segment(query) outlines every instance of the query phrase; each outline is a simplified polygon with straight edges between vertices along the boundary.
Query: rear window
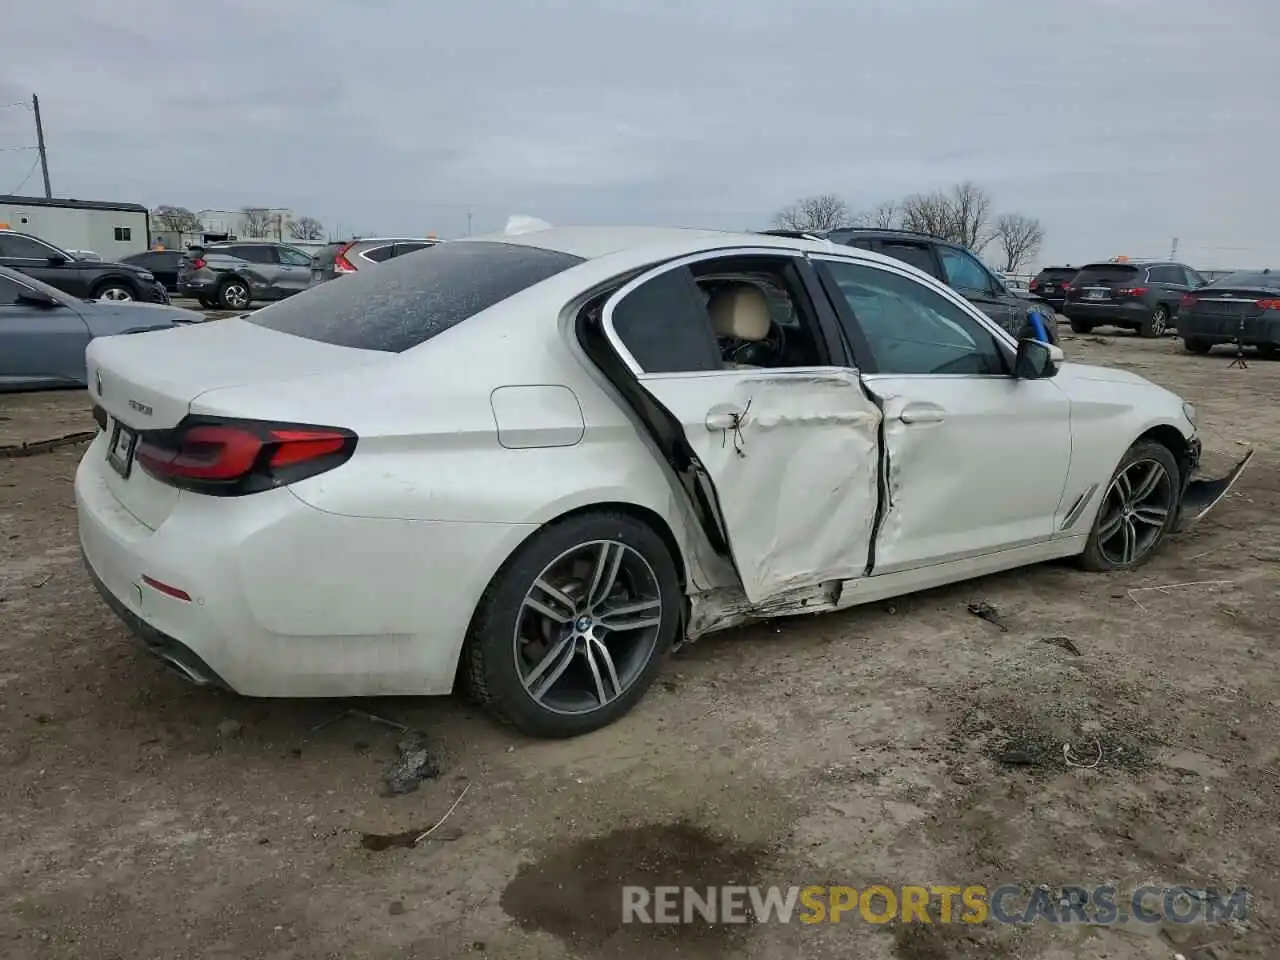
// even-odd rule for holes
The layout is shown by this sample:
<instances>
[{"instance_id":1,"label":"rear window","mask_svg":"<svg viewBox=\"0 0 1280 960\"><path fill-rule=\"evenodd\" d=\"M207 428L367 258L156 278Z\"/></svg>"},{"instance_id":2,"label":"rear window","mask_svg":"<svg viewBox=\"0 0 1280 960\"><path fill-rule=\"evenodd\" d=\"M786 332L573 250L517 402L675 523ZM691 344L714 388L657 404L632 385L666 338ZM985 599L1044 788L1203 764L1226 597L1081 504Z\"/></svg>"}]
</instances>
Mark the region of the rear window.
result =
<instances>
[{"instance_id":1,"label":"rear window","mask_svg":"<svg viewBox=\"0 0 1280 960\"><path fill-rule=\"evenodd\" d=\"M1102 264L1087 266L1081 269L1076 278L1074 286L1079 286L1091 283L1123 283L1132 281L1138 273L1140 268L1132 265L1120 264Z\"/></svg>"},{"instance_id":2,"label":"rear window","mask_svg":"<svg viewBox=\"0 0 1280 960\"><path fill-rule=\"evenodd\" d=\"M1040 272L1037 278L1043 281L1055 281L1053 282L1068 280L1076 275L1078 271L1074 268L1046 268Z\"/></svg>"},{"instance_id":3,"label":"rear window","mask_svg":"<svg viewBox=\"0 0 1280 960\"><path fill-rule=\"evenodd\" d=\"M392 258L378 268L344 276L339 281L322 284L245 317L248 322L283 333L340 346L399 353L420 344L501 301L585 261L581 257L530 246L489 241L442 243L431 256Z\"/></svg>"},{"instance_id":4,"label":"rear window","mask_svg":"<svg viewBox=\"0 0 1280 960\"><path fill-rule=\"evenodd\" d=\"M1280 274L1251 271L1243 271L1234 273L1213 282L1212 287L1229 288L1280 289Z\"/></svg>"}]
</instances>

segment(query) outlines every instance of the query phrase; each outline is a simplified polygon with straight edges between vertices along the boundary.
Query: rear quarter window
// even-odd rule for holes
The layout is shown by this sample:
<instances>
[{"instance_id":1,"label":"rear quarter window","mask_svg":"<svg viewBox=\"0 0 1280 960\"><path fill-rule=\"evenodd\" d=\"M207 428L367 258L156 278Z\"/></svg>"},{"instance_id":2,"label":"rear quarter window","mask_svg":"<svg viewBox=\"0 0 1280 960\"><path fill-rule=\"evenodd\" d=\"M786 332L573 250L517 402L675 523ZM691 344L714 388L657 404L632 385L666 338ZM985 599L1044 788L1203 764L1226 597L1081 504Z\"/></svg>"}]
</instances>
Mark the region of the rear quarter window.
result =
<instances>
[{"instance_id":1,"label":"rear quarter window","mask_svg":"<svg viewBox=\"0 0 1280 960\"><path fill-rule=\"evenodd\" d=\"M418 345L506 299L585 261L573 255L530 246L490 241L465 241L441 245L431 256L392 258L375 270L362 271L312 288L245 317L245 321L271 330L339 346L398 353Z\"/></svg>"}]
</instances>

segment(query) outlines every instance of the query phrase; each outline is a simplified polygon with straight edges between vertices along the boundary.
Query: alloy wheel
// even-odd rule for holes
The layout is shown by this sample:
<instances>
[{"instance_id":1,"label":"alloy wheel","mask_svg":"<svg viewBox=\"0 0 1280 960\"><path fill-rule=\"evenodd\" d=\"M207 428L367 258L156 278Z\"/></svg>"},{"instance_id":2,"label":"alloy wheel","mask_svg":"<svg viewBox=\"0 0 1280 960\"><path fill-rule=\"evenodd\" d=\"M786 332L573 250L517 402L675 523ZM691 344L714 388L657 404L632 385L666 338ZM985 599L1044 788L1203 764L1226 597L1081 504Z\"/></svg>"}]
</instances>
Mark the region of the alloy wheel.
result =
<instances>
[{"instance_id":1,"label":"alloy wheel","mask_svg":"<svg viewBox=\"0 0 1280 960\"><path fill-rule=\"evenodd\" d=\"M102 290L99 296L100 300L116 302L123 302L134 300L132 293L127 289L122 287L114 286Z\"/></svg>"},{"instance_id":2,"label":"alloy wheel","mask_svg":"<svg viewBox=\"0 0 1280 960\"><path fill-rule=\"evenodd\" d=\"M230 284L223 290L223 298L228 305L233 309L242 309L247 306L249 301L248 292L246 288L239 284Z\"/></svg>"},{"instance_id":3,"label":"alloy wheel","mask_svg":"<svg viewBox=\"0 0 1280 960\"><path fill-rule=\"evenodd\" d=\"M655 652L660 633L664 600L655 570L635 548L613 540L597 540L575 546L547 564L526 593L517 618L513 647L518 675L527 694L539 706L554 713L579 715L594 712L617 700L636 683Z\"/></svg>"},{"instance_id":4,"label":"alloy wheel","mask_svg":"<svg viewBox=\"0 0 1280 960\"><path fill-rule=\"evenodd\" d=\"M1131 566L1148 554L1159 540L1175 506L1175 496L1173 479L1163 464L1153 459L1139 459L1125 466L1112 481L1103 500L1097 537L1098 548L1107 561L1118 566Z\"/></svg>"},{"instance_id":5,"label":"alloy wheel","mask_svg":"<svg viewBox=\"0 0 1280 960\"><path fill-rule=\"evenodd\" d=\"M1156 308L1153 314L1151 322L1151 331L1154 336L1164 336L1167 326L1167 310L1162 306Z\"/></svg>"}]
</instances>

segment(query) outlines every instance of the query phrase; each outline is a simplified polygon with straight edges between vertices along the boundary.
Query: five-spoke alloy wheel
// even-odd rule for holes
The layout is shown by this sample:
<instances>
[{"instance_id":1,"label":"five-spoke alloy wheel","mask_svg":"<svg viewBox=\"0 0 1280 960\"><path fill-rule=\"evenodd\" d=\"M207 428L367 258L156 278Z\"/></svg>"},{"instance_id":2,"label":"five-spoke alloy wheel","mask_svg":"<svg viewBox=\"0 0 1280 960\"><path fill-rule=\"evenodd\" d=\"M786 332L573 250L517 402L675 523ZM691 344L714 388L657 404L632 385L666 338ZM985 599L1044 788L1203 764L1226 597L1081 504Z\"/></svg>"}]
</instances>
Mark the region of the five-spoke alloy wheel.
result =
<instances>
[{"instance_id":1,"label":"five-spoke alloy wheel","mask_svg":"<svg viewBox=\"0 0 1280 960\"><path fill-rule=\"evenodd\" d=\"M466 677L472 695L492 712L530 735L552 737L574 736L604 726L625 713L640 699L675 639L682 597L673 559L663 539L638 519L622 514L590 512L549 525L532 538L498 574L482 600L464 652Z\"/></svg>"},{"instance_id":2,"label":"five-spoke alloy wheel","mask_svg":"<svg viewBox=\"0 0 1280 960\"><path fill-rule=\"evenodd\" d=\"M1122 570L1138 566L1149 558L1176 521L1182 484L1179 466L1166 446L1150 441L1142 441L1131 447L1119 464L1103 496L1082 560L1087 568L1097 570Z\"/></svg>"}]
</instances>

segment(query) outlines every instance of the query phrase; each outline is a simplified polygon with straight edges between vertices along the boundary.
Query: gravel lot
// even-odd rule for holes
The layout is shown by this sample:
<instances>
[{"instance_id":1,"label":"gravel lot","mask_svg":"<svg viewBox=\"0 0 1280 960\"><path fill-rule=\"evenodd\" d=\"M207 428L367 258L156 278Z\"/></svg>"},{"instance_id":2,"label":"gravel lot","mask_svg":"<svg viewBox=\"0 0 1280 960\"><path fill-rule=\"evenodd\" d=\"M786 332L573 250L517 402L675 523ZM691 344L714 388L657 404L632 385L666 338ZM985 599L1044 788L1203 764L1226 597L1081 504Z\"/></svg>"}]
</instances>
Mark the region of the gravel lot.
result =
<instances>
[{"instance_id":1,"label":"gravel lot","mask_svg":"<svg viewBox=\"0 0 1280 960\"><path fill-rule=\"evenodd\" d=\"M1280 364L1183 355L1177 343L1118 336L1065 338L1069 356L1130 368L1184 394L1200 408L1208 468L1220 472L1253 444L1260 452L1234 493L1202 525L1176 539L1141 572L1108 578L1052 564L827 617L784 620L711 637L676 656L641 707L614 727L571 742L523 741L455 699L363 703L251 701L185 686L138 648L94 593L79 565L71 483L81 446L0 462L0 823L1 955L28 958L608 958L1037 958L1267 958L1280 957L1280 859L1277 624L1280 551ZM621 926L619 884L759 883L1116 885L1126 890L1146 883L1251 888L1249 920L1222 925L1052 926L770 925L706 929ZM82 394L0 397L0 445L90 428ZM424 732L444 771L407 796L383 797L382 771L397 757L398 731L344 710L353 706ZM468 788L446 825L416 848L366 849L362 833L424 832ZM966 612L979 599L1000 610L1007 633ZM1102 751L1095 768L1068 768L1061 753L1066 743L1087 760Z\"/></svg>"}]
</instances>

